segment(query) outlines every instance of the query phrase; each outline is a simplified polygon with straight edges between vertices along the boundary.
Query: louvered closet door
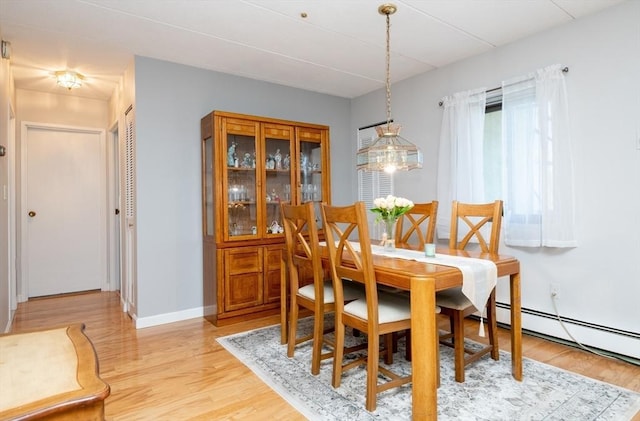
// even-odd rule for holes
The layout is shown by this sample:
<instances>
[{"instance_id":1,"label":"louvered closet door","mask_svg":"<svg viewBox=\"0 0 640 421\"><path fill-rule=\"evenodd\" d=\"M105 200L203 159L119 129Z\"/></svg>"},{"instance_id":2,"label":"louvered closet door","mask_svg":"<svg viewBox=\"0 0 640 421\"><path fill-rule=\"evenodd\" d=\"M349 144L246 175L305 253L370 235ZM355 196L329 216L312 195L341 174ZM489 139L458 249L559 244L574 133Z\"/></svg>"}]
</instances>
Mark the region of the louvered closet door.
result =
<instances>
[{"instance_id":1,"label":"louvered closet door","mask_svg":"<svg viewBox=\"0 0 640 421\"><path fill-rule=\"evenodd\" d=\"M137 315L137 287L136 264L136 193L135 188L136 184L135 133L135 115L134 111L131 107L125 114L125 131L124 166L124 189L125 194L124 201L125 217L124 228L124 246L122 251L123 271L122 287L121 291L126 308L125 310L132 316Z\"/></svg>"}]
</instances>

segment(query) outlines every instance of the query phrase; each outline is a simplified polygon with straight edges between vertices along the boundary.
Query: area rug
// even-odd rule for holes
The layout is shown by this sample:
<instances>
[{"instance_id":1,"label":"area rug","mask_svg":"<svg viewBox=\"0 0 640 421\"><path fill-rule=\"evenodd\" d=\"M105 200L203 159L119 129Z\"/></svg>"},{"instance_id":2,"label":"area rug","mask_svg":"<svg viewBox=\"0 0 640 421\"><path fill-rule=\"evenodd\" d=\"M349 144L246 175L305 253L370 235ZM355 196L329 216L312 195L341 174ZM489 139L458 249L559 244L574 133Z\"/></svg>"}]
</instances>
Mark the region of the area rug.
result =
<instances>
[{"instance_id":1,"label":"area rug","mask_svg":"<svg viewBox=\"0 0 640 421\"><path fill-rule=\"evenodd\" d=\"M486 357L467 367L465 383L454 382L453 353L449 347L440 346L441 385L438 391L438 420L492 420L580 420L616 421L630 420L640 408L640 394L528 359L523 360L524 380L518 383L511 375L511 361L509 353L501 351L499 362ZM301 344L296 347L294 359L286 356L286 345L280 345L280 325L267 327L221 338L217 341L254 372L309 420L411 420L411 385L386 391L378 395L376 412L369 412L364 409L366 371L364 367L347 371L343 376L341 386L335 390L331 385L332 360L323 360L320 375L310 375L311 343ZM403 341L399 342L398 352L394 356L393 370L400 373L410 373L410 363L404 359ZM299 333L312 330L312 318L300 320ZM352 342L365 339L352 337Z\"/></svg>"}]
</instances>

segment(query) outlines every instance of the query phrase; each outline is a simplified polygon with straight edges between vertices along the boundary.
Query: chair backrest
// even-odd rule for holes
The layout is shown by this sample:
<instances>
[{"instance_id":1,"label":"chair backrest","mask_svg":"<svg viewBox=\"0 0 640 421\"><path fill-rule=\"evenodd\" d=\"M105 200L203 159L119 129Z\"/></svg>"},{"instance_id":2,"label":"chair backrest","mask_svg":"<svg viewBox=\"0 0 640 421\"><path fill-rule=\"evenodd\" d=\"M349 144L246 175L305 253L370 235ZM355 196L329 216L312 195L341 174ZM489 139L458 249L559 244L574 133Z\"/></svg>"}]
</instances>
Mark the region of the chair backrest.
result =
<instances>
[{"instance_id":1,"label":"chair backrest","mask_svg":"<svg viewBox=\"0 0 640 421\"><path fill-rule=\"evenodd\" d=\"M497 199L495 202L483 204L470 204L453 201L452 208L450 239L449 247L452 249L464 250L470 242L477 242L484 253L497 254L499 249L500 233L503 209L503 202ZM463 222L469 230L461 240L458 240L458 229L459 221ZM482 231L487 229L489 224L491 225L490 235L488 241Z\"/></svg>"},{"instance_id":2,"label":"chair backrest","mask_svg":"<svg viewBox=\"0 0 640 421\"><path fill-rule=\"evenodd\" d=\"M314 283L316 302L324 303L323 289L324 274L318 240L318 233L314 208L312 202L308 202L302 205L281 204L281 209L284 228L287 253L287 260L289 271L289 280L291 287L291 294L295 294L301 286L301 281L312 277Z\"/></svg>"},{"instance_id":3,"label":"chair backrest","mask_svg":"<svg viewBox=\"0 0 640 421\"><path fill-rule=\"evenodd\" d=\"M340 207L323 204L322 208L324 229L329 255L330 267L333 281L337 315L343 311L344 299L342 282L343 278L364 284L367 303L369 323L378 322L378 301L377 288L373 264L366 212L364 202L359 201L352 205ZM355 243L360 245L354 248Z\"/></svg>"},{"instance_id":4,"label":"chair backrest","mask_svg":"<svg viewBox=\"0 0 640 421\"><path fill-rule=\"evenodd\" d=\"M433 201L430 203L417 203L398 220L396 230L396 235L395 242L397 246L405 247L410 246L416 247L421 250L424 249L425 244L434 242L434 238L438 205L438 201ZM411 238L415 237L417 242Z\"/></svg>"}]
</instances>

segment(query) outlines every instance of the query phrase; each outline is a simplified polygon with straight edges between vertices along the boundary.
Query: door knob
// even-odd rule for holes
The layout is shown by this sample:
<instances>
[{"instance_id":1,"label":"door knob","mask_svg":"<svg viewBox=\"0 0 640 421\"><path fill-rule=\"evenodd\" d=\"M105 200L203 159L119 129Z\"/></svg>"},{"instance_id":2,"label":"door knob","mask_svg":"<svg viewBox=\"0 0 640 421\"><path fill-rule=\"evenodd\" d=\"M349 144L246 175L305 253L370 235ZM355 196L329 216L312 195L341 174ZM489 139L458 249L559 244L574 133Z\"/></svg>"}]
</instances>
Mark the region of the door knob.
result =
<instances>
[{"instance_id":1,"label":"door knob","mask_svg":"<svg viewBox=\"0 0 640 421\"><path fill-rule=\"evenodd\" d=\"M33 218L34 217L36 216L36 212L32 211L29 211L28 214L28 216Z\"/></svg>"}]
</instances>

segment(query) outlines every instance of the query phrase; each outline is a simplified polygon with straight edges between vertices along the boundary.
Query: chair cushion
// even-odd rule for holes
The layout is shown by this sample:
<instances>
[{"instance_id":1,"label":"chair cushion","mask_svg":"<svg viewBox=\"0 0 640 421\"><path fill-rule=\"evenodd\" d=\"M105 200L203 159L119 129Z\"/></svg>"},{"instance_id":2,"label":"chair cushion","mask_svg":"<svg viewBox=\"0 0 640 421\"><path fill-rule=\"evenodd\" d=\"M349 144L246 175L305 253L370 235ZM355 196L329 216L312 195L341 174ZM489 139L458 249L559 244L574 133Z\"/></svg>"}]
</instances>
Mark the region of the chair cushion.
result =
<instances>
[{"instance_id":1,"label":"chair cushion","mask_svg":"<svg viewBox=\"0 0 640 421\"><path fill-rule=\"evenodd\" d=\"M410 298L400 295L383 293L379 293L378 299L379 309L378 311L380 324L394 322L402 320L410 319ZM366 299L358 299L345 305L344 312L366 320L367 318L367 304Z\"/></svg>"},{"instance_id":2,"label":"chair cushion","mask_svg":"<svg viewBox=\"0 0 640 421\"><path fill-rule=\"evenodd\" d=\"M333 287L331 281L324 281L323 290L324 288L324 303L332 303L335 301ZM298 294L311 300L315 300L315 291L314 284L308 284L298 289Z\"/></svg>"},{"instance_id":3,"label":"chair cushion","mask_svg":"<svg viewBox=\"0 0 640 421\"><path fill-rule=\"evenodd\" d=\"M350 301L363 298L366 296L363 287L350 281L343 281L343 292L345 301ZM333 286L331 280L324 281L323 289L324 287L324 303L333 303L335 302ZM315 289L313 284L309 284L298 289L298 294L311 300L315 300Z\"/></svg>"},{"instance_id":4,"label":"chair cushion","mask_svg":"<svg viewBox=\"0 0 640 421\"><path fill-rule=\"evenodd\" d=\"M458 310L464 310L468 308L473 306L466 296L462 292L461 287L457 288L454 288L442 291L436 293L436 305L440 307L448 308Z\"/></svg>"}]
</instances>

